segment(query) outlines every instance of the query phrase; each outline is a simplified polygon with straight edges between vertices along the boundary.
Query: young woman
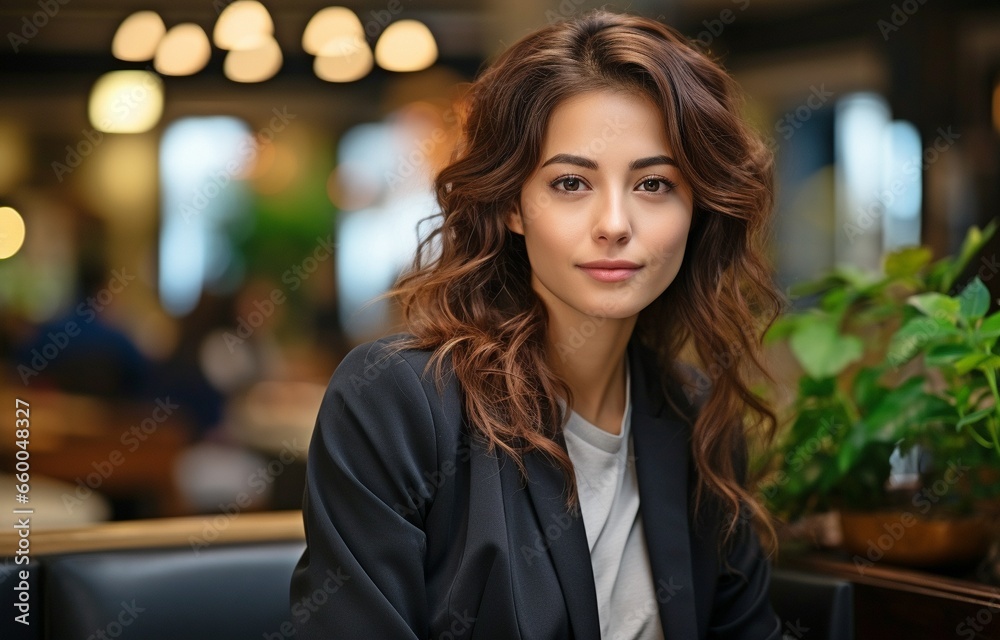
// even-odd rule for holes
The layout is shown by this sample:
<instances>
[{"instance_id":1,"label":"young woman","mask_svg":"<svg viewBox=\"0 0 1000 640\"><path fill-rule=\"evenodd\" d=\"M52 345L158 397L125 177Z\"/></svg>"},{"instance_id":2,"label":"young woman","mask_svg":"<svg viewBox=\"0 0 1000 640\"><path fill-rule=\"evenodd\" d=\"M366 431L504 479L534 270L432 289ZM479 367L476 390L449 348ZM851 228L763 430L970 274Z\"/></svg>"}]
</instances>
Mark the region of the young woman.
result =
<instances>
[{"instance_id":1,"label":"young woman","mask_svg":"<svg viewBox=\"0 0 1000 640\"><path fill-rule=\"evenodd\" d=\"M292 578L292 612L299 638L641 639L780 638L780 625L768 601L769 566L752 524L769 531L765 515L744 486L747 426L773 426L773 416L749 390L748 375L762 370L754 348L781 304L758 246L773 204L770 153L740 117L736 86L726 73L673 30L651 20L600 11L540 29L511 46L471 87L460 150L435 181L442 222L422 243L413 267L395 286L408 331L356 347L337 367L322 405L309 454L304 513L308 546Z\"/></svg>"}]
</instances>

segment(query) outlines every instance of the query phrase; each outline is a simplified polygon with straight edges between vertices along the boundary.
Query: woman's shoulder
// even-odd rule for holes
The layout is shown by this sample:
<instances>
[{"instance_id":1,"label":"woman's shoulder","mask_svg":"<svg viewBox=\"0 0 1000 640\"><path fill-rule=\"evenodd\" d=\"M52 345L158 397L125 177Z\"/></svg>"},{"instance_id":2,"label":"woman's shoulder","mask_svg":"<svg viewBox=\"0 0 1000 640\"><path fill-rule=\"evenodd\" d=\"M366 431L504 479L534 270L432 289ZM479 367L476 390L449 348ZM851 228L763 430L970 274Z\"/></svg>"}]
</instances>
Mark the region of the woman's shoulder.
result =
<instances>
[{"instance_id":1,"label":"woman's shoulder","mask_svg":"<svg viewBox=\"0 0 1000 640\"><path fill-rule=\"evenodd\" d=\"M398 348L408 334L393 334L362 343L350 349L338 365L329 382L319 410L316 437L330 449L345 451L374 446L385 460L394 460L399 465L418 467L433 465L441 448L458 439L461 430L462 408L456 383L446 379L439 392L433 367L424 374L424 368L433 353L430 349Z\"/></svg>"},{"instance_id":2,"label":"woman's shoulder","mask_svg":"<svg viewBox=\"0 0 1000 640\"><path fill-rule=\"evenodd\" d=\"M421 375L421 368L431 355L431 350L398 349L398 339L406 336L396 334L365 342L352 348L342 360L332 376L320 406L309 453L309 463L317 475L332 474L329 483L359 482L393 508L411 509L410 514L424 513L426 506L414 507L407 488L421 487L425 471L439 468L443 459L456 449L461 433L461 407L455 400L453 385L448 385L443 394L436 393L432 375Z\"/></svg>"},{"instance_id":3,"label":"woman's shoulder","mask_svg":"<svg viewBox=\"0 0 1000 640\"><path fill-rule=\"evenodd\" d=\"M336 382L345 379L357 390L373 385L385 387L385 382L379 383L379 380L396 380L400 377L416 377L429 381L433 375L425 370L435 350L417 348L406 346L413 336L407 333L396 333L370 340L357 345L348 352L337 366L331 381L331 386ZM450 361L447 357L443 360L447 370Z\"/></svg>"},{"instance_id":4,"label":"woman's shoulder","mask_svg":"<svg viewBox=\"0 0 1000 640\"><path fill-rule=\"evenodd\" d=\"M457 437L461 427L462 407L460 386L451 369L451 360L446 354L442 360L440 373L436 367L428 367L435 350L405 346L413 336L406 333L396 333L362 343L352 348L338 365L329 383L323 405L339 411L343 408L374 417L395 412L407 415L406 424L415 425L429 437L447 440ZM403 428L402 424L387 424L384 428Z\"/></svg>"}]
</instances>

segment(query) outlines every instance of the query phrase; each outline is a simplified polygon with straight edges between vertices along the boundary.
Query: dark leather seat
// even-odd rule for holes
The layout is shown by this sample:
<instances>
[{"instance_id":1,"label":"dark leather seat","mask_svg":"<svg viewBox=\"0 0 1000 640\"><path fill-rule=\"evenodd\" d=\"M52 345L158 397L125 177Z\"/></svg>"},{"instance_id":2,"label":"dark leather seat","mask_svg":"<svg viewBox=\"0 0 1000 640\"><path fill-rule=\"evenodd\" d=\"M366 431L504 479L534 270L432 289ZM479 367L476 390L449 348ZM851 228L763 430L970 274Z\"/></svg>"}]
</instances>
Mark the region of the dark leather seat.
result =
<instances>
[{"instance_id":1,"label":"dark leather seat","mask_svg":"<svg viewBox=\"0 0 1000 640\"><path fill-rule=\"evenodd\" d=\"M786 638L814 640L854 640L854 594L853 585L847 581L786 569L773 569L770 592L772 605L779 616L784 622L784 633Z\"/></svg>"},{"instance_id":2,"label":"dark leather seat","mask_svg":"<svg viewBox=\"0 0 1000 640\"><path fill-rule=\"evenodd\" d=\"M293 634L288 596L292 571L305 546L304 541L209 546L196 552L192 548L136 549L55 555L44 559L45 637L72 640L99 637L151 640L208 640L286 638Z\"/></svg>"},{"instance_id":3,"label":"dark leather seat","mask_svg":"<svg viewBox=\"0 0 1000 640\"><path fill-rule=\"evenodd\" d=\"M288 600L291 573L306 544L302 540L213 545L196 551L189 547L143 548L56 554L32 559L32 627L6 625L14 616L7 616L0 628L0 637L82 640L101 638L156 640L261 640L281 640L294 637ZM816 640L854 640L853 587L849 582L786 569L772 571L771 600L784 625L785 638ZM2 586L13 592L13 575L7 574Z\"/></svg>"}]
</instances>

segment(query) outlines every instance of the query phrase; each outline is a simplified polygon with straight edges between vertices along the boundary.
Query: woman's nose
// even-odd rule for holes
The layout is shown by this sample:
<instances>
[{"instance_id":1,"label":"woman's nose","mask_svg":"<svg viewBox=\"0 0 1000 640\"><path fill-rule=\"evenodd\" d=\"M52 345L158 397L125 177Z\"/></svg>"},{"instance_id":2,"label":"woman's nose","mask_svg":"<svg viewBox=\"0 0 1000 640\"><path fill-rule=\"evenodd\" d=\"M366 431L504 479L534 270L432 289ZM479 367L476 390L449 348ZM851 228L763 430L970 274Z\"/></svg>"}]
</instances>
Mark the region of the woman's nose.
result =
<instances>
[{"instance_id":1,"label":"woman's nose","mask_svg":"<svg viewBox=\"0 0 1000 640\"><path fill-rule=\"evenodd\" d=\"M594 240L605 240L616 243L627 241L631 236L632 232L624 196L616 193L609 193L606 197L599 200L596 204L599 209L594 230Z\"/></svg>"}]
</instances>

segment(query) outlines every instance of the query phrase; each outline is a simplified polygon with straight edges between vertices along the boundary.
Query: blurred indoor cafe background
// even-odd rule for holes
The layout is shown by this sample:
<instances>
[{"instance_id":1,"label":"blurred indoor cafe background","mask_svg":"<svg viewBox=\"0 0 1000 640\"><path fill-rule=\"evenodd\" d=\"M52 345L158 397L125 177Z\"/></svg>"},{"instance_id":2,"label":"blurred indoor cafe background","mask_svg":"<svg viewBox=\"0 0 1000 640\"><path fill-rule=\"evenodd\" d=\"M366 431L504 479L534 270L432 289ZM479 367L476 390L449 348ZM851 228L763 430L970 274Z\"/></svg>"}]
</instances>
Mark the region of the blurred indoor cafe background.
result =
<instances>
[{"instance_id":1,"label":"blurred indoor cafe background","mask_svg":"<svg viewBox=\"0 0 1000 640\"><path fill-rule=\"evenodd\" d=\"M313 0L1 0L0 7L0 363L0 477L5 506L3 589L14 583L17 510L29 508L37 554L65 550L68 531L99 546L137 534L150 546L172 531L193 551L223 535L299 537L305 454L322 394L340 359L355 345L398 330L398 310L378 297L407 266L437 207L430 181L455 149L464 85L500 50L533 29L599 6L660 18L724 63L746 92L745 111L775 152L778 195L769 252L790 307L766 344L776 378L761 389L780 409L782 430L772 447L756 454L760 491L782 525L779 565L852 585L858 637L1000 637L1000 452L997 384L1000 286L996 222L1000 208L1000 4L994 0L466 0L360 0L337 7Z\"/></svg>"}]
</instances>

